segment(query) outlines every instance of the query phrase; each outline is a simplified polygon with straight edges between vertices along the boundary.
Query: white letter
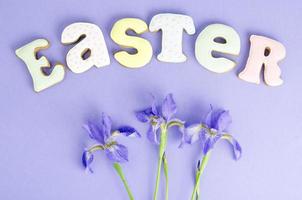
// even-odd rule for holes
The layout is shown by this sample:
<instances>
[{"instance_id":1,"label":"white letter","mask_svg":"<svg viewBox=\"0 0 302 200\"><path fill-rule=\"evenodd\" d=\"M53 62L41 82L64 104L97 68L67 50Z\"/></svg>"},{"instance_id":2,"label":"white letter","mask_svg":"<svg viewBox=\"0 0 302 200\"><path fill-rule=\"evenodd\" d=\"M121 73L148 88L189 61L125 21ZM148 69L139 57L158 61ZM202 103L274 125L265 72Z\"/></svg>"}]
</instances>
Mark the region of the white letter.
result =
<instances>
[{"instance_id":1,"label":"white letter","mask_svg":"<svg viewBox=\"0 0 302 200\"><path fill-rule=\"evenodd\" d=\"M156 15L152 18L150 23L149 28L151 32L156 32L162 29L162 49L161 53L157 57L157 59L164 62L170 62L177 63L186 61L186 56L183 54L182 49L183 30L185 30L189 35L193 35L195 32L195 28L193 20L190 16L177 14L165 13Z\"/></svg>"},{"instance_id":2,"label":"white letter","mask_svg":"<svg viewBox=\"0 0 302 200\"><path fill-rule=\"evenodd\" d=\"M61 38L61 42L64 44L73 44L75 43L84 37L84 39L82 40L67 53L66 60L68 67L75 73L81 73L86 71L94 65L99 68L110 64L110 60L108 52L104 38L101 29L97 26L93 24L89 23L74 23L64 28ZM90 54L88 58L84 58L84 54Z\"/></svg>"}]
</instances>

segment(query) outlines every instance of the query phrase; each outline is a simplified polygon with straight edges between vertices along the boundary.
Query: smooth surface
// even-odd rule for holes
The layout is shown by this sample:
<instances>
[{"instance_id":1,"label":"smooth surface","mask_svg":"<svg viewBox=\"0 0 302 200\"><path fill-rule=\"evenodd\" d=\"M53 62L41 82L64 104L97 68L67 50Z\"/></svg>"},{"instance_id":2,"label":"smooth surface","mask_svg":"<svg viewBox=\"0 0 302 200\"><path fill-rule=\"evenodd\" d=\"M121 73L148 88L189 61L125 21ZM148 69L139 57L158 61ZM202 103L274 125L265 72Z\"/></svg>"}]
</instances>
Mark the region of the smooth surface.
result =
<instances>
[{"instance_id":1,"label":"smooth surface","mask_svg":"<svg viewBox=\"0 0 302 200\"><path fill-rule=\"evenodd\" d=\"M199 122L202 116L208 111L210 103L230 110L233 117L233 123L230 130L243 146L243 158L238 162L232 160L231 148L223 142L216 147L201 180L201 200L286 200L300 200L302 195L301 185L302 171L302 83L301 78L302 70L300 59L302 54L301 43L302 39L301 18L302 2L297 0L287 1L246 1L228 0L208 1L192 0L182 1L163 0L101 1L72 1L68 0L34 1L0 0L0 59L1 63L0 84L0 150L1 154L0 169L0 200L69 200L86 200L91 199L114 200L127 200L127 195L118 176L103 154L98 154L93 166L95 175L85 174L81 164L82 149L88 144L88 136L81 127L86 120L98 117L103 110L111 115L116 125L128 124L136 127L144 136L141 140L127 138L120 141L129 146L129 163L121 165L137 200L151 200L155 183L157 150L146 140L145 133L147 126L136 121L133 111L147 107L151 100L149 93L153 93L161 99L169 92L173 92L179 108L177 116L190 122ZM96 23L102 28L110 55L112 64L103 68L93 68L82 74L77 74L67 71L65 81L38 94L33 91L30 74L22 61L15 56L14 51L19 47L37 38L45 37L50 40L51 46L48 50L39 52L51 61L64 61L69 48L60 43L61 33L67 25L78 21ZM154 15L163 12L171 12L190 15L194 20L197 33L193 36L184 35L184 53L189 57L186 63L176 64L159 62L155 56L160 52L161 39L160 33L146 33L145 36L150 39L155 53L150 63L143 68L131 70L121 66L113 58L113 52L120 49L109 37L110 30L116 20L126 17L138 17L149 22ZM222 23L234 27L241 37L242 45L237 67L226 74L217 74L210 72L198 64L194 57L194 45L197 34L210 23ZM279 87L268 87L262 81L260 85L247 83L236 76L245 66L249 50L249 38L251 34L265 35L283 43L287 49L287 56L280 64L284 84ZM179 150L180 134L171 131L168 140L168 156L170 179L170 200L189 200L193 187L194 171L199 153L199 144ZM164 199L163 189L159 195Z\"/></svg>"}]
</instances>

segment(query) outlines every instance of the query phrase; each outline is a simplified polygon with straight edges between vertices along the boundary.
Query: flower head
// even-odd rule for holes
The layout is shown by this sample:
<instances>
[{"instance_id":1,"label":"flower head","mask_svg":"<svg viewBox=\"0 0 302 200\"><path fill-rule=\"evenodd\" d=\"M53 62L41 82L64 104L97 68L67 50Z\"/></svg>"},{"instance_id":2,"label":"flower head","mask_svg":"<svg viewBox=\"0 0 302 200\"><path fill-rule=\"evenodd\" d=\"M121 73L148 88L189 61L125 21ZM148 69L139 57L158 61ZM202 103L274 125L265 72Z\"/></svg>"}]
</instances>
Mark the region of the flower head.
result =
<instances>
[{"instance_id":1,"label":"flower head","mask_svg":"<svg viewBox=\"0 0 302 200\"><path fill-rule=\"evenodd\" d=\"M242 151L241 147L237 141L230 134L226 133L227 130L232 121L229 111L221 109L214 110L211 105L211 108L202 123L196 124L191 125L183 129L183 135L182 144L186 143L191 144L199 140L201 141L203 154L206 155L214 146L220 139L224 139L228 141L232 146L235 158L236 159L240 159Z\"/></svg>"},{"instance_id":2,"label":"flower head","mask_svg":"<svg viewBox=\"0 0 302 200\"><path fill-rule=\"evenodd\" d=\"M128 161L128 150L126 146L120 144L116 141L117 137L121 135L129 137L141 137L139 133L132 127L128 126L123 126L113 131L112 128L112 121L110 117L104 113L102 113L100 123L95 123L89 122L83 126L88 132L90 138L96 142L96 144L90 148L84 151L82 157L82 162L85 168L92 172L91 168L90 166L94 159L93 152L99 150L103 150L109 160L120 163Z\"/></svg>"},{"instance_id":3,"label":"flower head","mask_svg":"<svg viewBox=\"0 0 302 200\"><path fill-rule=\"evenodd\" d=\"M153 97L151 106L141 111L135 113L138 120L144 123L149 123L150 125L147 134L148 139L153 143L159 145L160 143L160 132L161 134L160 128L164 127L165 128L170 127L174 125L182 125L185 123L180 120L176 118L173 117L177 111L177 107L172 94L168 94L164 99L162 104L158 106L154 97L155 96L151 96Z\"/></svg>"}]
</instances>

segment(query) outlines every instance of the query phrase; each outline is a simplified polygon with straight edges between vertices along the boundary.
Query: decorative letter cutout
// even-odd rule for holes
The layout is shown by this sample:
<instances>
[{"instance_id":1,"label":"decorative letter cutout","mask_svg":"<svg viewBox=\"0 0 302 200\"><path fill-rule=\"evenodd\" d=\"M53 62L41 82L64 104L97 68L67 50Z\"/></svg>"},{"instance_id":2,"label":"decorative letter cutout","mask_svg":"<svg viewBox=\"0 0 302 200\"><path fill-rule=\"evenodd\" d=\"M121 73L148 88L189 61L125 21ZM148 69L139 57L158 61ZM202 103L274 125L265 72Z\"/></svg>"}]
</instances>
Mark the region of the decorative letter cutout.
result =
<instances>
[{"instance_id":1,"label":"decorative letter cutout","mask_svg":"<svg viewBox=\"0 0 302 200\"><path fill-rule=\"evenodd\" d=\"M199 63L209 70L218 73L223 73L229 71L235 67L236 63L228 59L221 57L213 57L212 53L215 52L235 55L239 55L240 49L240 38L236 31L232 27L221 24L213 24L206 27L199 35L196 41L195 46L195 55ZM220 42L217 40L221 40Z\"/></svg>"},{"instance_id":2,"label":"decorative letter cutout","mask_svg":"<svg viewBox=\"0 0 302 200\"><path fill-rule=\"evenodd\" d=\"M101 29L97 26L91 23L74 23L64 28L61 38L61 42L64 44L73 44L82 39L77 45L70 49L66 56L67 66L75 73L81 73L86 71L94 65L99 68L110 64L110 60L108 52L104 38ZM91 54L87 58L83 58L85 54Z\"/></svg>"},{"instance_id":3,"label":"decorative letter cutout","mask_svg":"<svg viewBox=\"0 0 302 200\"><path fill-rule=\"evenodd\" d=\"M46 57L43 56L39 58L37 58L36 54L39 50L43 49L47 49L49 46L49 42L45 39L37 39L23 46L16 50L16 54L26 65L31 75L33 82L34 89L37 93L51 86L60 82L64 79L65 72L64 70L64 66L61 64L56 64L53 69L50 75L46 75L42 70L42 68L50 67L50 64Z\"/></svg>"},{"instance_id":4,"label":"decorative letter cutout","mask_svg":"<svg viewBox=\"0 0 302 200\"><path fill-rule=\"evenodd\" d=\"M249 55L245 69L239 74L239 78L248 82L259 84L260 82L260 75L262 67L264 66L264 80L267 85L272 86L277 86L281 85L284 81L280 78L281 74L281 71L278 65L278 62L285 58L286 54L286 50L284 46L279 42L263 36L252 35L250 38L251 46Z\"/></svg>"},{"instance_id":5,"label":"decorative letter cutout","mask_svg":"<svg viewBox=\"0 0 302 200\"><path fill-rule=\"evenodd\" d=\"M120 51L114 54L115 59L122 65L126 67L133 68L138 68L143 66L150 62L153 53L151 43L145 39L133 36L130 36L125 33L129 30L133 30L136 34L141 34L148 31L148 27L146 23L142 20L135 18L125 18L117 21L114 25L111 31L111 37L113 41L122 47L127 48L135 48L138 52L134 54L131 54L125 51Z\"/></svg>"},{"instance_id":6,"label":"decorative letter cutout","mask_svg":"<svg viewBox=\"0 0 302 200\"><path fill-rule=\"evenodd\" d=\"M195 28L193 20L190 16L177 14L166 13L164 14L160 14L156 15L152 18L150 23L149 28L151 32L155 32L161 30L162 30L162 49L161 53L157 57L157 59L164 62L168 62L177 63L186 61L187 57L183 54L182 49L182 35L184 29L189 35L193 35L195 32Z\"/></svg>"}]
</instances>

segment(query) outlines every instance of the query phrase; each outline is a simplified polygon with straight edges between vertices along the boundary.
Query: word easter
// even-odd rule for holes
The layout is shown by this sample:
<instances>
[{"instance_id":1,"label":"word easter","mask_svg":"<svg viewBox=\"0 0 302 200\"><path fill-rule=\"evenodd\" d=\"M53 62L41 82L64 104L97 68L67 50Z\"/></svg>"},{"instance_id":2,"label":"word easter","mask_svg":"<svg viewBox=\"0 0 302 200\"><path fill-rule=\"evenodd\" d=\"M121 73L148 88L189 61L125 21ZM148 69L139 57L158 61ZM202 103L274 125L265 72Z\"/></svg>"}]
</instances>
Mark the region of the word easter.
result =
<instances>
[{"instance_id":1,"label":"word easter","mask_svg":"<svg viewBox=\"0 0 302 200\"><path fill-rule=\"evenodd\" d=\"M150 42L144 38L127 34L127 31L132 30L135 34L140 35L148 31L155 32L161 30L162 34L162 49L157 59L163 62L179 63L185 62L187 58L182 49L182 40L184 31L190 35L195 34L195 28L192 17L186 15L167 13L163 13L154 16L148 26L145 21L137 18L124 18L117 21L113 26L110 35L113 41L118 44L121 48L132 48L137 51L134 53L130 53L124 50L114 53L114 58L122 65L129 68L139 68L144 66L150 62L153 52ZM75 73L82 73L94 66L98 68L106 66L110 64L110 59L102 31L97 25L90 23L74 23L64 28L61 38L61 42L65 45L76 45L66 54L66 63L70 70ZM240 38L238 34L232 27L221 24L211 24L199 33L195 43L195 56L200 65L213 72L218 73L224 73L231 70L236 66L235 62L229 59L221 57L213 56L213 52L238 56L240 52ZM251 43L249 56L244 70L239 74L239 78L245 81L259 84L261 71L264 66L264 80L267 85L272 86L282 85L281 72L278 62L285 58L286 52L285 47L279 42L266 37L255 35L251 35L250 42ZM37 39L16 50L16 54L26 65L32 77L34 90L39 92L49 87L62 81L65 75L65 67L61 64L56 64L50 74L45 74L41 68L51 67L46 57L37 58L38 50L49 48L49 42L45 39Z\"/></svg>"}]
</instances>

